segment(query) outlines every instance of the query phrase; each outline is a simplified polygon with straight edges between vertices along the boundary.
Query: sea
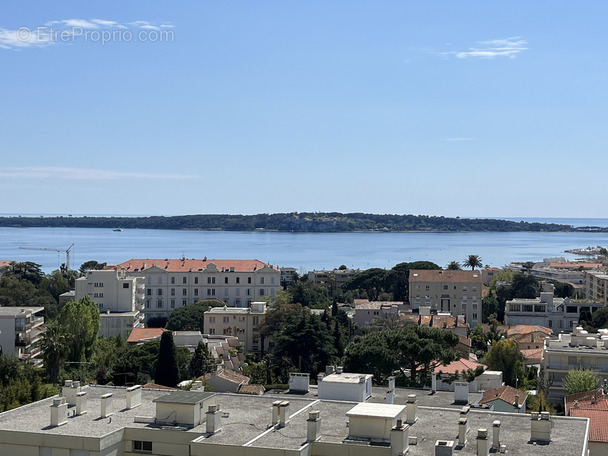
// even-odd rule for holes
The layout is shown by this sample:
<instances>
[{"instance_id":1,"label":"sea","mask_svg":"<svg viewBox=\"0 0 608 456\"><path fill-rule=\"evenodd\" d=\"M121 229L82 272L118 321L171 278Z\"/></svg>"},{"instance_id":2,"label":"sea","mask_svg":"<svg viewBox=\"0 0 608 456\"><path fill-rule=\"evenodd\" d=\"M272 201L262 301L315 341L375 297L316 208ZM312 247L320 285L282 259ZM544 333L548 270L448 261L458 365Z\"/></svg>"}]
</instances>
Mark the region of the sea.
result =
<instances>
[{"instance_id":1,"label":"sea","mask_svg":"<svg viewBox=\"0 0 608 456\"><path fill-rule=\"evenodd\" d=\"M608 247L608 233L488 232L444 233L409 232L401 233L368 232L360 233L320 233L189 231L134 229L115 230L90 228L24 228L0 227L0 260L31 261L41 265L43 271L48 273L59 268L66 260L66 251L69 247L70 268L76 269L83 263L90 260L115 264L134 258L165 258L256 259L283 267L295 267L302 273L315 269L332 269L344 264L348 267L365 269L373 267L390 268L399 263L422 260L431 261L443 267L452 261L463 262L469 254L479 255L484 265L501 267L515 261L537 261L551 257L562 257L571 260L581 257L564 251L572 249L601 246ZM608 218L573 219L563 218L510 218L506 220L564 224L575 226L595 226L608 227Z\"/></svg>"}]
</instances>

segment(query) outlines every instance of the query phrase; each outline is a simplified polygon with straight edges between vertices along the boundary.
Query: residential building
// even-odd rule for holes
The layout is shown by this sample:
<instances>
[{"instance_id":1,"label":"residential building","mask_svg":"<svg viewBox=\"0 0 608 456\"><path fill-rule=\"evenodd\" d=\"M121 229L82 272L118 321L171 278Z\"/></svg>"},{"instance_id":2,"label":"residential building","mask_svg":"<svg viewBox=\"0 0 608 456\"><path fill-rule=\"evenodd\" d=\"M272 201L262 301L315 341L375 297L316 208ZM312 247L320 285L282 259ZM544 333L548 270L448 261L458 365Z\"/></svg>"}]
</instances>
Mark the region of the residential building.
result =
<instances>
[{"instance_id":1,"label":"residential building","mask_svg":"<svg viewBox=\"0 0 608 456\"><path fill-rule=\"evenodd\" d=\"M596 334L590 333L577 326L571 334L559 334L557 338L546 339L541 365L541 369L544 374L543 380L544 384L549 386L548 390L547 399L553 403L558 403L562 401L566 393L563 381L569 370L578 369L592 369L597 373L602 381L608 381L608 329L602 329Z\"/></svg>"},{"instance_id":2,"label":"residential building","mask_svg":"<svg viewBox=\"0 0 608 456\"><path fill-rule=\"evenodd\" d=\"M405 307L402 302L382 301L370 301L366 299L355 299L354 302L355 311L353 317L353 322L360 328L372 325L375 319L377 324L382 324L382 319L388 326L392 322L396 322L399 316L400 311L404 309Z\"/></svg>"},{"instance_id":3,"label":"residential building","mask_svg":"<svg viewBox=\"0 0 608 456\"><path fill-rule=\"evenodd\" d=\"M411 270L409 277L409 301L414 311L422 306L429 306L433 312L448 312L454 316L464 315L467 322L472 328L482 321L482 279L481 272L477 270L468 271L462 270Z\"/></svg>"},{"instance_id":4,"label":"residential building","mask_svg":"<svg viewBox=\"0 0 608 456\"><path fill-rule=\"evenodd\" d=\"M79 300L86 296L93 300L99 308L101 317L99 336L104 337L114 337L119 335L126 338L133 329L141 325L143 318L143 310L145 290L144 277L140 276L128 276L124 270L88 270L83 277L76 279L74 299Z\"/></svg>"},{"instance_id":5,"label":"residential building","mask_svg":"<svg viewBox=\"0 0 608 456\"><path fill-rule=\"evenodd\" d=\"M204 379L211 385L212 391L216 392L237 393L242 386L249 385L250 378L235 371L230 369L221 369L204 375Z\"/></svg>"},{"instance_id":6,"label":"residential building","mask_svg":"<svg viewBox=\"0 0 608 456\"><path fill-rule=\"evenodd\" d=\"M585 272L585 296L588 300L601 303L605 306L608 306L608 273L604 272Z\"/></svg>"},{"instance_id":7,"label":"residential building","mask_svg":"<svg viewBox=\"0 0 608 456\"><path fill-rule=\"evenodd\" d=\"M589 456L605 456L608 452L608 397L605 393L604 389L600 388L591 391L567 395L564 400L565 411L565 415L575 417L588 418L590 422L589 439Z\"/></svg>"},{"instance_id":8,"label":"residential building","mask_svg":"<svg viewBox=\"0 0 608 456\"><path fill-rule=\"evenodd\" d=\"M535 325L515 325L506 329L506 337L517 342L520 351L534 349L542 349L544 346L545 339L553 334L553 329Z\"/></svg>"},{"instance_id":9,"label":"residential building","mask_svg":"<svg viewBox=\"0 0 608 456\"><path fill-rule=\"evenodd\" d=\"M468 392L478 392L502 386L502 372L498 371L489 371L486 366L470 359L462 358L444 366L436 366L432 374L432 391L455 391L457 382L468 385ZM478 368L482 368L483 372L470 382L466 382L466 376L467 372L475 372Z\"/></svg>"},{"instance_id":10,"label":"residential building","mask_svg":"<svg viewBox=\"0 0 608 456\"><path fill-rule=\"evenodd\" d=\"M236 336L243 345L243 352L267 352L271 346L268 339L262 340L259 330L259 326L265 319L267 310L265 302L253 302L249 308L227 307L229 306L210 308L204 315L204 329L211 335Z\"/></svg>"},{"instance_id":11,"label":"residential building","mask_svg":"<svg viewBox=\"0 0 608 456\"><path fill-rule=\"evenodd\" d=\"M280 267L280 284L283 286L287 286L291 284L294 280L294 279L297 275L297 273L298 269L293 267Z\"/></svg>"},{"instance_id":12,"label":"residential building","mask_svg":"<svg viewBox=\"0 0 608 456\"><path fill-rule=\"evenodd\" d=\"M332 270L314 270L308 272L308 278L315 286L319 286L327 288L330 296L333 296L342 292L343 288L342 287L353 277L358 273L361 272L360 269L341 269L337 268Z\"/></svg>"},{"instance_id":13,"label":"residential building","mask_svg":"<svg viewBox=\"0 0 608 456\"><path fill-rule=\"evenodd\" d=\"M480 401L479 405L492 407L493 410L499 412L526 413L526 401L528 394L525 392L507 385L498 388L494 388L484 392Z\"/></svg>"},{"instance_id":14,"label":"residential building","mask_svg":"<svg viewBox=\"0 0 608 456\"><path fill-rule=\"evenodd\" d=\"M160 328L134 328L128 336L127 343L132 344L140 344L154 340L160 340L162 333L167 330Z\"/></svg>"},{"instance_id":15,"label":"residential building","mask_svg":"<svg viewBox=\"0 0 608 456\"><path fill-rule=\"evenodd\" d=\"M579 322L583 318L589 318L595 310L603 306L603 304L592 302L573 301L568 298L554 298L554 288L552 284L547 283L543 285L543 290L538 298L530 299L517 298L506 302L505 309L505 325L534 325L543 326L551 329L555 332L566 331L571 331Z\"/></svg>"},{"instance_id":16,"label":"residential building","mask_svg":"<svg viewBox=\"0 0 608 456\"><path fill-rule=\"evenodd\" d=\"M144 276L146 289L144 300L145 304L144 313L146 319L152 317L162 317L167 318L173 309L207 299L214 299L222 301L229 307L248 308L252 302L274 296L280 289L280 271L278 267L256 260L239 260L189 259L132 259L113 267L120 271L124 270L127 276Z\"/></svg>"},{"instance_id":17,"label":"residential building","mask_svg":"<svg viewBox=\"0 0 608 456\"><path fill-rule=\"evenodd\" d=\"M0 353L11 356L23 361L27 361L35 365L41 365L42 361L41 356L41 351L39 345L44 331L43 327L44 323L44 319L42 315L44 307L0 307Z\"/></svg>"},{"instance_id":18,"label":"residential building","mask_svg":"<svg viewBox=\"0 0 608 456\"><path fill-rule=\"evenodd\" d=\"M370 456L489 455L490 451L516 455L554 456L558 455L587 456L588 446L585 437L589 431L588 419L552 416L547 413L529 415L453 406L418 406L429 394L409 394L403 401L397 394L393 403L334 401L300 395L242 395L196 391L175 391L156 389L85 386L72 382L63 388L63 395L49 398L0 414L0 455L69 456L132 456L146 454L153 456L261 456Z\"/></svg>"}]
</instances>

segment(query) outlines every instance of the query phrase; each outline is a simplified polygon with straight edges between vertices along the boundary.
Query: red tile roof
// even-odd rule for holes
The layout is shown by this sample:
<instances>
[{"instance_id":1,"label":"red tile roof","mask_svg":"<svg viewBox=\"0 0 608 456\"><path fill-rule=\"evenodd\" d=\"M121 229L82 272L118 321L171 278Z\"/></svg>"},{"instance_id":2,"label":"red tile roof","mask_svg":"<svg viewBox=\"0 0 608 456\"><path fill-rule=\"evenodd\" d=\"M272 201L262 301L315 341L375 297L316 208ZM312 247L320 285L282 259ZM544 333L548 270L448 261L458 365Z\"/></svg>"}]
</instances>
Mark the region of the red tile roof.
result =
<instances>
[{"instance_id":1,"label":"red tile roof","mask_svg":"<svg viewBox=\"0 0 608 456\"><path fill-rule=\"evenodd\" d=\"M566 414L570 416L577 417L589 418L590 422L590 426L589 441L608 443L608 398L603 393L601 389L582 393L567 395L565 399L566 403Z\"/></svg>"},{"instance_id":2,"label":"red tile roof","mask_svg":"<svg viewBox=\"0 0 608 456\"><path fill-rule=\"evenodd\" d=\"M535 333L539 332L545 334L549 336L553 334L553 330L549 328L538 325L515 325L507 328L507 336L510 337L517 335Z\"/></svg>"},{"instance_id":3,"label":"red tile roof","mask_svg":"<svg viewBox=\"0 0 608 456\"><path fill-rule=\"evenodd\" d=\"M128 343L142 343L151 340L160 339L162 333L167 330L160 328L134 328L131 332L127 340Z\"/></svg>"},{"instance_id":4,"label":"red tile roof","mask_svg":"<svg viewBox=\"0 0 608 456\"><path fill-rule=\"evenodd\" d=\"M255 259L251 260L199 259L132 259L120 264L113 266L112 269L120 269L124 268L127 272L137 272L145 270L154 266L172 272L186 272L203 270L211 264L215 264L220 271L225 270L229 270L233 267L236 272L254 272L266 266L270 265ZM273 269L278 270L278 267L272 265Z\"/></svg>"},{"instance_id":5,"label":"red tile roof","mask_svg":"<svg viewBox=\"0 0 608 456\"><path fill-rule=\"evenodd\" d=\"M248 384L250 378L235 371L228 369L220 369L218 371L204 375L204 379L209 380L212 376L216 376L236 384ZM203 380L203 376L198 379Z\"/></svg>"},{"instance_id":6,"label":"red tile roof","mask_svg":"<svg viewBox=\"0 0 608 456\"><path fill-rule=\"evenodd\" d=\"M529 364L538 364L541 362L543 349L539 348L540 349L529 349L521 350L521 352L524 357L525 362Z\"/></svg>"},{"instance_id":7,"label":"red tile roof","mask_svg":"<svg viewBox=\"0 0 608 456\"><path fill-rule=\"evenodd\" d=\"M496 400L500 400L510 405L515 406L517 397L518 408L521 408L523 405L527 396L526 392L519 390L507 385L506 386L485 391L479 404L485 404Z\"/></svg>"},{"instance_id":8,"label":"red tile roof","mask_svg":"<svg viewBox=\"0 0 608 456\"><path fill-rule=\"evenodd\" d=\"M438 366L434 369L434 373L438 374L440 373L449 375L453 375L457 372L461 373L470 369L475 370L478 366L482 366L484 369L488 368L484 365L471 360L464 358L462 358L445 366L442 365Z\"/></svg>"}]
</instances>

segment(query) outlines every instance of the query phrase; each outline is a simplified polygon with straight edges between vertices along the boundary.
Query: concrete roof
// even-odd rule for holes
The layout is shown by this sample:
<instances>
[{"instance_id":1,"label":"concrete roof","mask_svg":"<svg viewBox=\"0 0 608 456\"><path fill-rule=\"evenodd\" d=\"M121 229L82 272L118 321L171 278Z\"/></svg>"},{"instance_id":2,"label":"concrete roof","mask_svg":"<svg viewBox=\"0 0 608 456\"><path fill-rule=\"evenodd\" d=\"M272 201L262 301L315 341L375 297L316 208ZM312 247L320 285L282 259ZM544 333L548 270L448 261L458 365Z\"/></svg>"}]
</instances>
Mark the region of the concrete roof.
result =
<instances>
[{"instance_id":1,"label":"concrete roof","mask_svg":"<svg viewBox=\"0 0 608 456\"><path fill-rule=\"evenodd\" d=\"M191 404L197 404L215 395L216 394L211 392L191 391L175 391L152 400L156 403L168 403Z\"/></svg>"},{"instance_id":2,"label":"concrete roof","mask_svg":"<svg viewBox=\"0 0 608 456\"><path fill-rule=\"evenodd\" d=\"M11 306L0 306L0 317L15 317L21 315L25 315L33 313L37 313L43 311L45 307L39 307Z\"/></svg>"},{"instance_id":3,"label":"concrete roof","mask_svg":"<svg viewBox=\"0 0 608 456\"><path fill-rule=\"evenodd\" d=\"M345 373L339 374L335 373L337 374L332 374L324 376L322 381L329 383L349 383L347 384L356 383L360 383L362 379L366 379L372 377L372 374Z\"/></svg>"},{"instance_id":4,"label":"concrete roof","mask_svg":"<svg viewBox=\"0 0 608 456\"><path fill-rule=\"evenodd\" d=\"M391 419L395 419L405 411L405 405L372 403L359 403L346 413L347 416L365 416Z\"/></svg>"}]
</instances>

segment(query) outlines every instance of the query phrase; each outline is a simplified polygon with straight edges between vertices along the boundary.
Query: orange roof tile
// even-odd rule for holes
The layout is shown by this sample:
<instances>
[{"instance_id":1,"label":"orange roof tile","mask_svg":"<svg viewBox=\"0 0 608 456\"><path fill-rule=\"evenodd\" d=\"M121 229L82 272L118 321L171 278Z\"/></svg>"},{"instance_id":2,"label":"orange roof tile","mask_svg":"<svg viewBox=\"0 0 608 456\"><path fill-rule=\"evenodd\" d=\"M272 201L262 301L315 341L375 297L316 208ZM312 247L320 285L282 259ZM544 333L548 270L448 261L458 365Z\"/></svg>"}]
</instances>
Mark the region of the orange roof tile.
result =
<instances>
[{"instance_id":1,"label":"orange roof tile","mask_svg":"<svg viewBox=\"0 0 608 456\"><path fill-rule=\"evenodd\" d=\"M256 259L250 260L200 259L131 259L113 267L113 269L120 269L124 268L127 272L137 272L145 270L154 266L172 272L186 272L203 270L211 264L215 264L220 271L224 270L228 270L232 267L238 272L254 272L266 266L270 265ZM278 267L272 265L272 268L278 270Z\"/></svg>"},{"instance_id":2,"label":"orange roof tile","mask_svg":"<svg viewBox=\"0 0 608 456\"><path fill-rule=\"evenodd\" d=\"M470 369L475 370L478 366L482 366L484 369L488 368L484 365L471 360L465 358L461 358L445 366L442 365L438 366L434 369L434 373L438 374L440 373L449 375L453 375L457 372L461 373Z\"/></svg>"},{"instance_id":3,"label":"orange roof tile","mask_svg":"<svg viewBox=\"0 0 608 456\"><path fill-rule=\"evenodd\" d=\"M250 378L237 372L230 369L221 369L217 371L206 375L203 377L207 380L209 380L213 374L214 375L228 381L238 384L246 384L249 382Z\"/></svg>"},{"instance_id":4,"label":"orange roof tile","mask_svg":"<svg viewBox=\"0 0 608 456\"><path fill-rule=\"evenodd\" d=\"M596 442L608 442L608 410L582 410L572 409L569 416L589 418L590 422L589 441Z\"/></svg>"},{"instance_id":5,"label":"orange roof tile","mask_svg":"<svg viewBox=\"0 0 608 456\"><path fill-rule=\"evenodd\" d=\"M484 392L482 398L479 403L484 404L491 402L495 400L500 400L510 405L515 406L517 397L518 408L521 408L523 405L527 396L526 392L519 390L507 385L497 388L488 390Z\"/></svg>"},{"instance_id":6,"label":"orange roof tile","mask_svg":"<svg viewBox=\"0 0 608 456\"><path fill-rule=\"evenodd\" d=\"M566 403L566 414L570 416L577 417L589 418L590 424L589 441L608 443L608 398L604 395L602 389L580 393L567 395L565 399Z\"/></svg>"},{"instance_id":7,"label":"orange roof tile","mask_svg":"<svg viewBox=\"0 0 608 456\"><path fill-rule=\"evenodd\" d=\"M537 325L514 325L507 329L507 336L511 337L515 335L527 334L539 332L544 334L549 335L553 334L553 330L549 328L543 326Z\"/></svg>"},{"instance_id":8,"label":"orange roof tile","mask_svg":"<svg viewBox=\"0 0 608 456\"><path fill-rule=\"evenodd\" d=\"M134 328L131 332L127 340L128 343L140 343L145 342L150 340L159 339L164 331L167 331L163 328Z\"/></svg>"},{"instance_id":9,"label":"orange roof tile","mask_svg":"<svg viewBox=\"0 0 608 456\"><path fill-rule=\"evenodd\" d=\"M481 272L478 270L469 271L463 270L410 270L409 279L410 282L453 282L457 283L464 282L468 283L477 282L482 283Z\"/></svg>"},{"instance_id":10,"label":"orange roof tile","mask_svg":"<svg viewBox=\"0 0 608 456\"><path fill-rule=\"evenodd\" d=\"M525 362L529 363L530 364L538 364L541 362L543 349L539 348L540 349L529 349L521 350L521 352L524 357Z\"/></svg>"}]
</instances>

